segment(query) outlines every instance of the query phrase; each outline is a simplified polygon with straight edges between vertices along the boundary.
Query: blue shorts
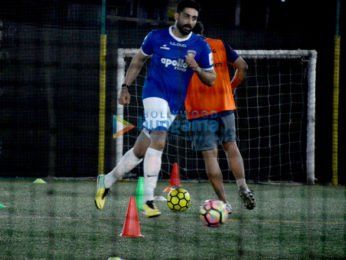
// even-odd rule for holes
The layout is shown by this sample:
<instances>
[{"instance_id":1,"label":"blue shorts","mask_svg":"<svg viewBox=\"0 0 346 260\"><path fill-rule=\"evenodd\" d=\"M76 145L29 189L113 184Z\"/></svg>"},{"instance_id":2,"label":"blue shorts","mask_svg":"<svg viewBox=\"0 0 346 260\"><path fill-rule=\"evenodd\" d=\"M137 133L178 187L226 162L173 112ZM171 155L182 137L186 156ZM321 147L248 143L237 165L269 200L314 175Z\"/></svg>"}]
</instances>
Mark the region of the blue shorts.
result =
<instances>
[{"instance_id":1,"label":"blue shorts","mask_svg":"<svg viewBox=\"0 0 346 260\"><path fill-rule=\"evenodd\" d=\"M232 142L236 141L235 116L233 112L232 113L222 116L221 115L214 118L198 119L192 120L191 125L191 129L193 134L192 139L192 146L195 150L200 151L213 150L211 149L217 148L218 144L224 144L222 143Z\"/></svg>"}]
</instances>

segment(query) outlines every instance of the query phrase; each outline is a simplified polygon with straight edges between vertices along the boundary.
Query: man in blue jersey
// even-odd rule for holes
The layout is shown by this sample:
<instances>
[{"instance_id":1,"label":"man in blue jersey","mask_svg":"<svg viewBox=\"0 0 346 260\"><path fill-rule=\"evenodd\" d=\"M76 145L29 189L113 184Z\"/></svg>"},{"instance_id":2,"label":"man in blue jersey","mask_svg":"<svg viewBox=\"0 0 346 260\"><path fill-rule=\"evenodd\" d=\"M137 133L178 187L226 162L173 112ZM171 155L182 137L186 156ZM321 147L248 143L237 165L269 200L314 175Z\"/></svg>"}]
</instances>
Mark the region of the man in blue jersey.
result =
<instances>
[{"instance_id":1,"label":"man in blue jersey","mask_svg":"<svg viewBox=\"0 0 346 260\"><path fill-rule=\"evenodd\" d=\"M120 104L125 105L130 103L130 95L128 89L136 78L146 60L151 56L151 62L148 74L144 84L142 96L145 120L142 131L137 139L133 148L126 152L112 171L106 175L99 175L97 182L97 193L95 199L95 204L98 209L104 208L105 199L110 187L120 178L135 167L143 160L144 178L145 189L143 211L149 217L155 217L161 214L154 204L154 190L156 186L161 165L161 157L165 144L168 130L179 111L183 111L187 88L194 71L202 82L209 86L213 85L216 75L213 66L213 60L210 48L206 42L192 32L197 20L200 9L199 5L193 0L183 0L178 4L175 16L175 24L169 28L151 31L146 37L139 51L134 57L131 62L118 100Z\"/></svg>"}]
</instances>

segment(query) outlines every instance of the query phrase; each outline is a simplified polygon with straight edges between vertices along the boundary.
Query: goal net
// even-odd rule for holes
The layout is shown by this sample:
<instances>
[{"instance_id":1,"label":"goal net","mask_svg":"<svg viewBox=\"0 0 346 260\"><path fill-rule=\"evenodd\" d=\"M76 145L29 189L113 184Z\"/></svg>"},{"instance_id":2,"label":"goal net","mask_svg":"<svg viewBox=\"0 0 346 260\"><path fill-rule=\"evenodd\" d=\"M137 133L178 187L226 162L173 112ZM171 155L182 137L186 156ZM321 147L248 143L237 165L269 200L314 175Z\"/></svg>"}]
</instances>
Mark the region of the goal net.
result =
<instances>
[{"instance_id":1,"label":"goal net","mask_svg":"<svg viewBox=\"0 0 346 260\"><path fill-rule=\"evenodd\" d=\"M246 78L236 91L235 100L237 108L236 113L237 144L242 155L247 179L256 182L300 182L314 184L315 116L315 84L317 52L313 50L237 50L238 54L246 60L249 66ZM169 179L174 162L179 163L180 177L185 180L202 180L207 179L202 155L191 148L190 133L183 130L187 120L179 117L170 130L163 156L160 178ZM141 129L143 110L141 95L144 82L150 62L148 60L130 90L131 96L131 105L123 106L118 104L115 113L117 117L125 120L135 126L132 130L120 135L115 139L116 147L116 162L120 159L123 153L132 147ZM137 49L118 49L117 66L117 84L119 93L129 64ZM234 178L228 167L227 160L223 151L219 148L219 161L225 181L233 181ZM129 177L137 177L143 174L141 165L130 173ZM230 68L230 74L235 73Z\"/></svg>"}]
</instances>

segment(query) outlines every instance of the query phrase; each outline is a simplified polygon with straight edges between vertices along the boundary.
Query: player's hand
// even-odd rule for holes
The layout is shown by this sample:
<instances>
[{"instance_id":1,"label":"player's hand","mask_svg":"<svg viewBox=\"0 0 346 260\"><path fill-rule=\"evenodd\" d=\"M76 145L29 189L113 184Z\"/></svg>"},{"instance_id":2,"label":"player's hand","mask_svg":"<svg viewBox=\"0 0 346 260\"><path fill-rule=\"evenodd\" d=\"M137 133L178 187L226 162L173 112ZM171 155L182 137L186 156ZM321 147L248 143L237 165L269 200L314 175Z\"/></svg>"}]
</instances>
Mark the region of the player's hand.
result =
<instances>
[{"instance_id":1,"label":"player's hand","mask_svg":"<svg viewBox=\"0 0 346 260\"><path fill-rule=\"evenodd\" d=\"M120 95L118 99L118 102L122 105L126 105L130 103L130 101L131 97L129 92L128 91L127 87L123 88L122 89Z\"/></svg>"},{"instance_id":2,"label":"player's hand","mask_svg":"<svg viewBox=\"0 0 346 260\"><path fill-rule=\"evenodd\" d=\"M193 70L196 71L198 71L199 67L200 68L198 64L194 58L193 56L185 55L185 59L188 66L189 67Z\"/></svg>"}]
</instances>

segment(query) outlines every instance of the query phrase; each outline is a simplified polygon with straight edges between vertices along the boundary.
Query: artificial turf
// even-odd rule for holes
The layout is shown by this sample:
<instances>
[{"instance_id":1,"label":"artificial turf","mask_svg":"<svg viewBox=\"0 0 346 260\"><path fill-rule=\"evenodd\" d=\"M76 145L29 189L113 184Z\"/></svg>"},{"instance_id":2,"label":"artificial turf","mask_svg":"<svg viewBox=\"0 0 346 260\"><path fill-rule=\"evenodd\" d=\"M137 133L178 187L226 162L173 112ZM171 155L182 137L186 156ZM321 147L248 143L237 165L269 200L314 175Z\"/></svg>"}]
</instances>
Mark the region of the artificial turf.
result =
<instances>
[{"instance_id":1,"label":"artificial turf","mask_svg":"<svg viewBox=\"0 0 346 260\"><path fill-rule=\"evenodd\" d=\"M117 256L123 259L297 259L346 258L346 187L290 185L267 185L259 184L249 185L256 195L257 207L251 211L245 209L237 193L236 184L225 183L226 194L233 208L233 212L226 224L216 228L206 227L199 218L199 206L207 199L217 199L209 183L199 183L185 182L181 185L190 192L191 198L191 206L187 211L180 213L171 212L164 201L157 201L156 204L162 213L161 217L148 219L139 211L139 219L142 238L131 238L118 236L122 230L130 196L135 196L137 181L119 182L115 184L103 210L99 211L94 207L95 182L74 180L65 181L57 180L48 181L47 184L35 184L31 181L0 180L0 203L6 207L0 209L0 259L106 259ZM160 181L156 190L156 196L167 196L161 191L168 186L168 181Z\"/></svg>"}]
</instances>

